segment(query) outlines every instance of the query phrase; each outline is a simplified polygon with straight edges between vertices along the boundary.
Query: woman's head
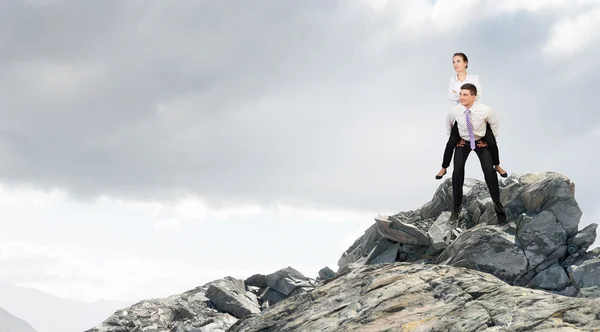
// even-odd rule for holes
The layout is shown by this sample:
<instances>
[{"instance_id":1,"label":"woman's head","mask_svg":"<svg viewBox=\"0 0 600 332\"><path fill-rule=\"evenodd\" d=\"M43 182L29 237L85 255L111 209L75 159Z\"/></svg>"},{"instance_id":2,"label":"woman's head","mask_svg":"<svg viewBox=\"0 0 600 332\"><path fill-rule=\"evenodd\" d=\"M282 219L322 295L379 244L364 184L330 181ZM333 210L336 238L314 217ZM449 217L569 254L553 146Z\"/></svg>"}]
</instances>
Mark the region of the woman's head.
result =
<instances>
[{"instance_id":1,"label":"woman's head","mask_svg":"<svg viewBox=\"0 0 600 332\"><path fill-rule=\"evenodd\" d=\"M466 70L468 67L468 60L467 56L463 53L455 53L452 59L454 70L457 72Z\"/></svg>"}]
</instances>

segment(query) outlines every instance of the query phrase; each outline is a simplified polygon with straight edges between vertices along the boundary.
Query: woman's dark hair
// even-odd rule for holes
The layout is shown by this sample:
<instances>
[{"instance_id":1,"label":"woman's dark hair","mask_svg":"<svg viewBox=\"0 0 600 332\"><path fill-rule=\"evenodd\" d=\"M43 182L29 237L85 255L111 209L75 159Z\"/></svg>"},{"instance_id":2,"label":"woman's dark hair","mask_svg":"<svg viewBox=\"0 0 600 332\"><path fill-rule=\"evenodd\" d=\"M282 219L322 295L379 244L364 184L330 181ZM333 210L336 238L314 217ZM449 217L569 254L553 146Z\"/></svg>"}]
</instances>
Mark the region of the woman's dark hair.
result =
<instances>
[{"instance_id":1,"label":"woman's dark hair","mask_svg":"<svg viewBox=\"0 0 600 332\"><path fill-rule=\"evenodd\" d=\"M466 67L464 68L468 68L468 59L466 55L467 54L461 53L455 53L453 56L453 57L458 56L462 57L463 61L466 63Z\"/></svg>"}]
</instances>

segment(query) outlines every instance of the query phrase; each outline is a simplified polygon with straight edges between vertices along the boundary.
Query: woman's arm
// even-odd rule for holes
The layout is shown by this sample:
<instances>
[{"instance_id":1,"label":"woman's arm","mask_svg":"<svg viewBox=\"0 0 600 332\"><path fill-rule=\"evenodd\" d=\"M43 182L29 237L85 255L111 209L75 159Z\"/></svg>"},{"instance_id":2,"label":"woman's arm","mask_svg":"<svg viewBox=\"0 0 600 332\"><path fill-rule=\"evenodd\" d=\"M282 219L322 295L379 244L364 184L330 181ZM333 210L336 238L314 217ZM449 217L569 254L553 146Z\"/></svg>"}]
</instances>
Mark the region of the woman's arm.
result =
<instances>
[{"instance_id":1,"label":"woman's arm","mask_svg":"<svg viewBox=\"0 0 600 332\"><path fill-rule=\"evenodd\" d=\"M452 76L449 80L448 97L451 103L456 104L458 103L459 99L459 92L454 90L455 89L453 81L453 80Z\"/></svg>"}]
</instances>

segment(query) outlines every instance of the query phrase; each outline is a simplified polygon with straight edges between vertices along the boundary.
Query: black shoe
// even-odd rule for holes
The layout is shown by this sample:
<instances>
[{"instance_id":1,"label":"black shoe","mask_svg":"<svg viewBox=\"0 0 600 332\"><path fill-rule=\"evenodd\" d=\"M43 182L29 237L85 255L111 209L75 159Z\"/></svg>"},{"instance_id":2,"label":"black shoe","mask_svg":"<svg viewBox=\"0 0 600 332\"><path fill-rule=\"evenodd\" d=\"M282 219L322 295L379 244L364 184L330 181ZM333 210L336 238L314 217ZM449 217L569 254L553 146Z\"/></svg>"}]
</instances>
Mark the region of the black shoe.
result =
<instances>
[{"instance_id":1,"label":"black shoe","mask_svg":"<svg viewBox=\"0 0 600 332\"><path fill-rule=\"evenodd\" d=\"M495 202L494 205L495 210L497 214L505 214L505 210L503 206L500 202Z\"/></svg>"},{"instance_id":2,"label":"black shoe","mask_svg":"<svg viewBox=\"0 0 600 332\"><path fill-rule=\"evenodd\" d=\"M436 175L435 178L439 180L440 179L445 175L447 174L447 170L446 169L442 175Z\"/></svg>"},{"instance_id":3,"label":"black shoe","mask_svg":"<svg viewBox=\"0 0 600 332\"><path fill-rule=\"evenodd\" d=\"M507 219L506 214L502 213L498 213L497 216L497 225L502 226L508 223Z\"/></svg>"},{"instance_id":4,"label":"black shoe","mask_svg":"<svg viewBox=\"0 0 600 332\"><path fill-rule=\"evenodd\" d=\"M453 225L457 223L458 221L459 213L457 212L452 212L450 217L449 220L449 224Z\"/></svg>"},{"instance_id":5,"label":"black shoe","mask_svg":"<svg viewBox=\"0 0 600 332\"><path fill-rule=\"evenodd\" d=\"M496 172L499 174L500 174L501 177L506 178L508 176L507 172L501 173L495 168Z\"/></svg>"},{"instance_id":6,"label":"black shoe","mask_svg":"<svg viewBox=\"0 0 600 332\"><path fill-rule=\"evenodd\" d=\"M461 207L459 204L458 206L454 205L453 208L453 213L459 214L461 211Z\"/></svg>"}]
</instances>

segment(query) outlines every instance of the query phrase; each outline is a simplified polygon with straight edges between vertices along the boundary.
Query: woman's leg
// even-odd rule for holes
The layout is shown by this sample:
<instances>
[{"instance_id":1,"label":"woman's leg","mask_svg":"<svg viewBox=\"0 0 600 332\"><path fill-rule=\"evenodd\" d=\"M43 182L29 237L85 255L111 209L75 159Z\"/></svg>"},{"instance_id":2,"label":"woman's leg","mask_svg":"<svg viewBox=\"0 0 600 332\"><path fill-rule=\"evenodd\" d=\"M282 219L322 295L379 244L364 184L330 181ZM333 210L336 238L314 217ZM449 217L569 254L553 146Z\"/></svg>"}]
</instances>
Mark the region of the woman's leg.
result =
<instances>
[{"instance_id":1,"label":"woman's leg","mask_svg":"<svg viewBox=\"0 0 600 332\"><path fill-rule=\"evenodd\" d=\"M499 155L499 151L495 137L489 123L487 124L486 133L484 139L487 144L492 156L493 162L495 166L496 171L503 177L507 177L506 171L500 166Z\"/></svg>"},{"instance_id":2,"label":"woman's leg","mask_svg":"<svg viewBox=\"0 0 600 332\"><path fill-rule=\"evenodd\" d=\"M457 123L455 122L450 134L450 135L445 148L443 157L442 168L438 174L436 175L436 179L440 179L446 174L446 170L449 166L452 159L452 156L457 143L460 139Z\"/></svg>"}]
</instances>

